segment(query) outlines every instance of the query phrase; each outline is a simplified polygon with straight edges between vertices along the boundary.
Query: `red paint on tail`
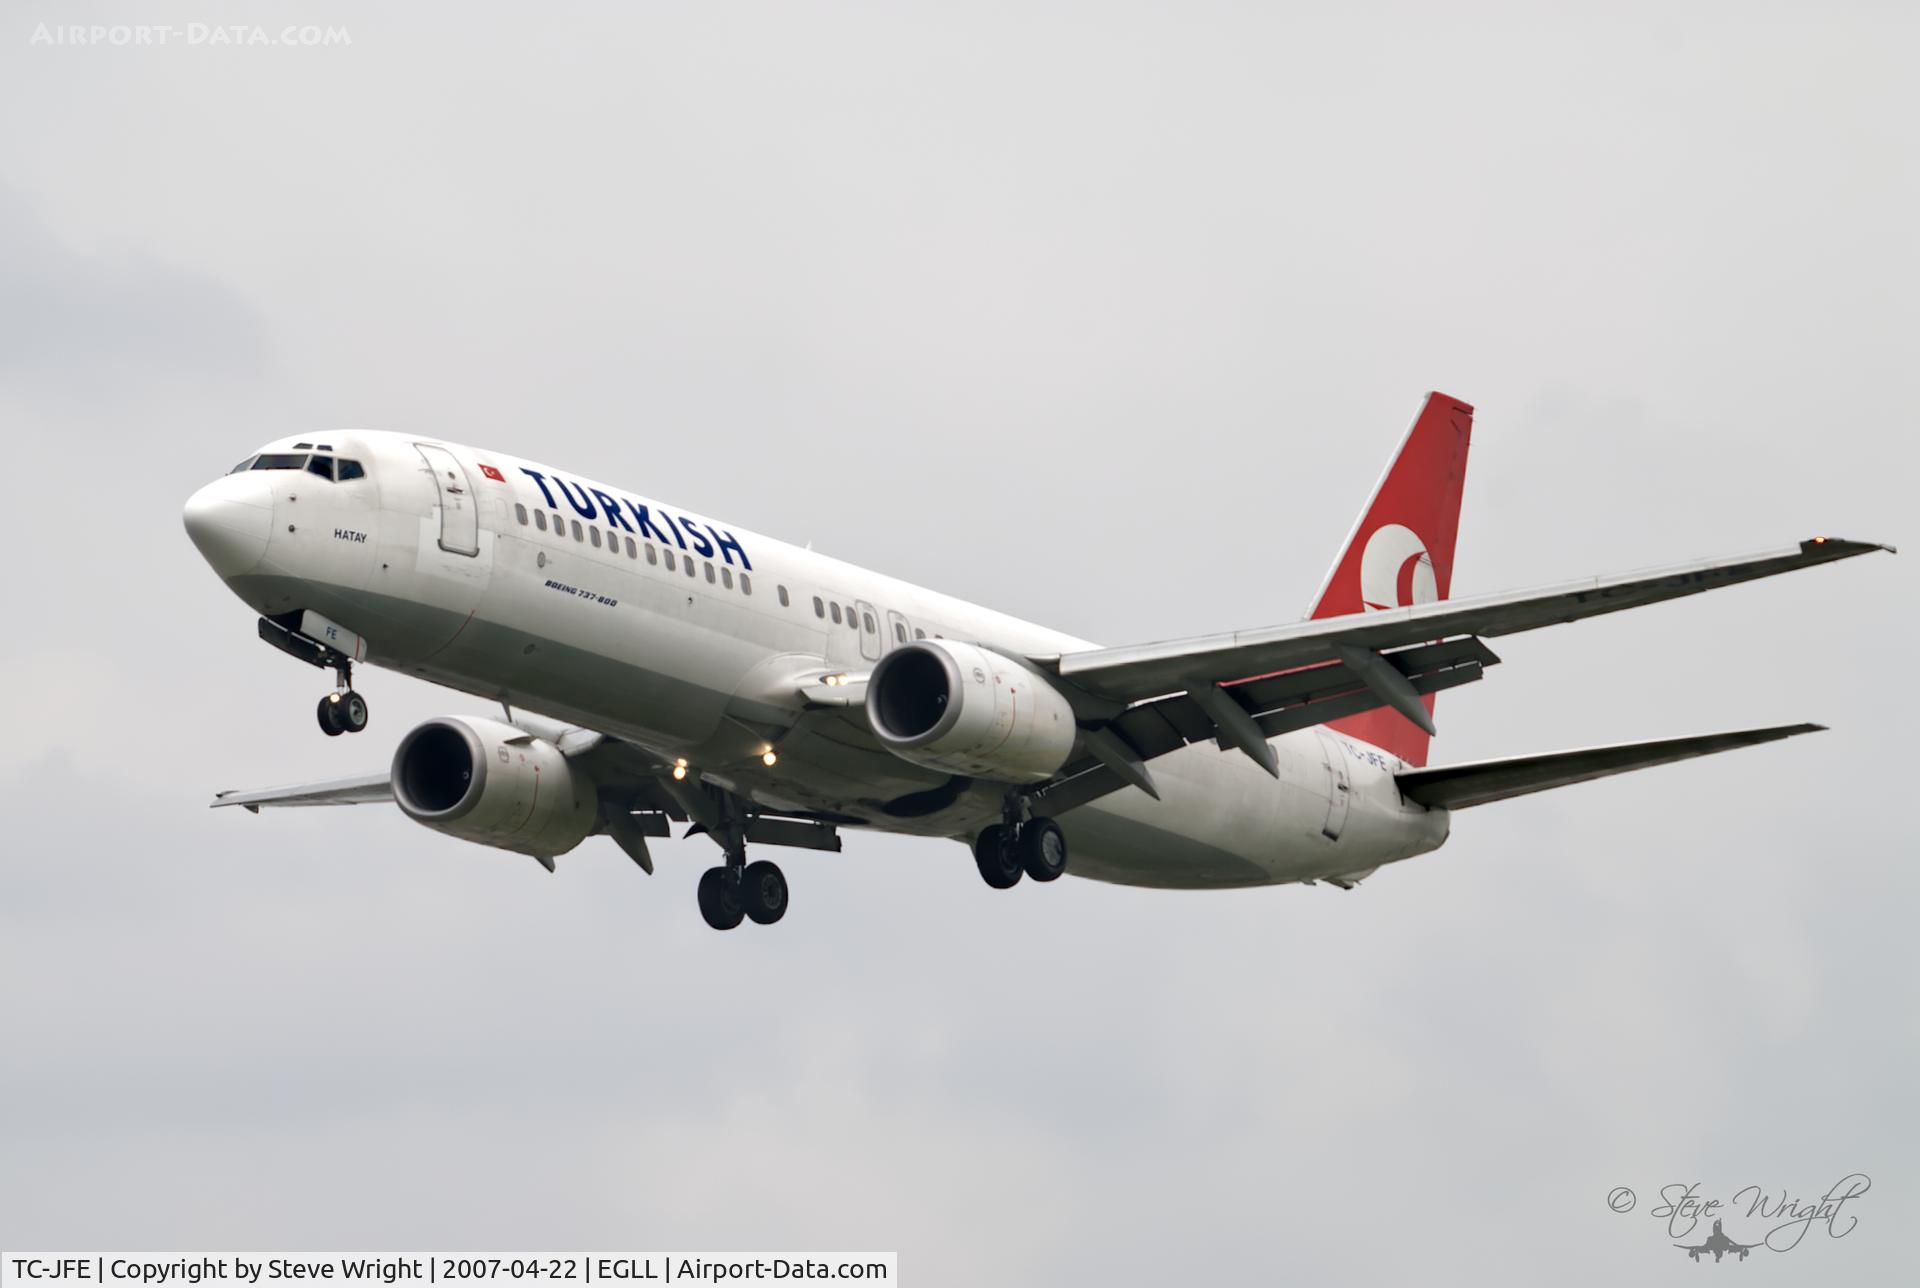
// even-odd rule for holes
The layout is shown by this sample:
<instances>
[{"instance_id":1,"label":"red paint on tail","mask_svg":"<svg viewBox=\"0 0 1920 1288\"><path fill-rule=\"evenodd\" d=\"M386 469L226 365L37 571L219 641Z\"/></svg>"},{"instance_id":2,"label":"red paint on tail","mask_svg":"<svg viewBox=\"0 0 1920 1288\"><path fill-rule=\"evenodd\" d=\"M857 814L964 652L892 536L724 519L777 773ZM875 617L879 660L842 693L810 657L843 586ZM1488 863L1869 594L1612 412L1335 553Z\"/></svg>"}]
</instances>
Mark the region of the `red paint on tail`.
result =
<instances>
[{"instance_id":1,"label":"red paint on tail","mask_svg":"<svg viewBox=\"0 0 1920 1288\"><path fill-rule=\"evenodd\" d=\"M1430 394L1332 568L1309 616L1315 620L1448 599L1473 413L1471 406L1439 393ZM1418 765L1426 764L1429 737L1399 713L1383 708L1329 722L1331 727ZM1423 700L1431 713L1434 699L1429 695Z\"/></svg>"}]
</instances>

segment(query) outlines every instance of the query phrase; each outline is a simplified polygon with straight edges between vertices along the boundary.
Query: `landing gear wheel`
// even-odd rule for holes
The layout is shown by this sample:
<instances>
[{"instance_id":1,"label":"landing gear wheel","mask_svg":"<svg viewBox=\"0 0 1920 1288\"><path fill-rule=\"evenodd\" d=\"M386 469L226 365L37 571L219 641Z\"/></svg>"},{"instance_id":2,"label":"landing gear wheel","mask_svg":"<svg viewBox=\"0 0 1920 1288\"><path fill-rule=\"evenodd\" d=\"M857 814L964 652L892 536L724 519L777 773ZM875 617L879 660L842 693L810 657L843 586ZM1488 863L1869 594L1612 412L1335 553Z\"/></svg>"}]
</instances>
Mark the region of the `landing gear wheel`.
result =
<instances>
[{"instance_id":1,"label":"landing gear wheel","mask_svg":"<svg viewBox=\"0 0 1920 1288\"><path fill-rule=\"evenodd\" d=\"M316 713L319 726L323 733L330 737L339 735L345 731L344 725L337 718L336 711L338 694L329 694L320 699Z\"/></svg>"},{"instance_id":2,"label":"landing gear wheel","mask_svg":"<svg viewBox=\"0 0 1920 1288\"><path fill-rule=\"evenodd\" d=\"M1007 889L1018 883L1023 873L1023 867L1012 836L1005 825L995 824L984 829L974 841L974 856L979 873L989 886L996 889Z\"/></svg>"},{"instance_id":3,"label":"landing gear wheel","mask_svg":"<svg viewBox=\"0 0 1920 1288\"><path fill-rule=\"evenodd\" d=\"M351 689L328 694L320 700L317 710L317 719L322 731L329 736L337 736L343 733L358 733L366 728L368 721L368 708L363 698Z\"/></svg>"},{"instance_id":4,"label":"landing gear wheel","mask_svg":"<svg viewBox=\"0 0 1920 1288\"><path fill-rule=\"evenodd\" d=\"M741 878L739 898L747 917L761 925L770 925L780 921L788 907L788 885L780 868L770 861L757 861L746 866Z\"/></svg>"},{"instance_id":5,"label":"landing gear wheel","mask_svg":"<svg viewBox=\"0 0 1920 1288\"><path fill-rule=\"evenodd\" d=\"M1060 877L1066 870L1067 856L1066 840L1060 827L1051 819L1040 818L1031 820L1021 828L1018 840L1019 861L1026 874L1037 882L1050 882Z\"/></svg>"},{"instance_id":6,"label":"landing gear wheel","mask_svg":"<svg viewBox=\"0 0 1920 1288\"><path fill-rule=\"evenodd\" d=\"M740 881L735 874L724 867L713 867L703 873L698 884L697 897L700 910L708 925L717 930L729 930L738 926L743 918L742 893Z\"/></svg>"}]
</instances>

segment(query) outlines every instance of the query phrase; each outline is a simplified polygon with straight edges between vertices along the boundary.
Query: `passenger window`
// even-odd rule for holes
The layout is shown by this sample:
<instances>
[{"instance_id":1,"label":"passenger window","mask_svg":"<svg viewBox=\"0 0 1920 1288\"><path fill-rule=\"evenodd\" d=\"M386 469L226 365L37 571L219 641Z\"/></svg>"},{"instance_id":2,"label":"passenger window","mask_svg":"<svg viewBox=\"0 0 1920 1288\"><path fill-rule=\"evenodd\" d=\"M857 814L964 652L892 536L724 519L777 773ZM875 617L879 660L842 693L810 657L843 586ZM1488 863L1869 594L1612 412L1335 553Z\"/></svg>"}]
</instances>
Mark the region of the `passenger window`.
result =
<instances>
[{"instance_id":1,"label":"passenger window","mask_svg":"<svg viewBox=\"0 0 1920 1288\"><path fill-rule=\"evenodd\" d=\"M333 481L333 463L332 458L315 455L309 461L307 467L308 472L328 481Z\"/></svg>"},{"instance_id":2,"label":"passenger window","mask_svg":"<svg viewBox=\"0 0 1920 1288\"><path fill-rule=\"evenodd\" d=\"M857 617L855 612L850 605L845 613L845 623L849 628L857 631L859 629Z\"/></svg>"},{"instance_id":3,"label":"passenger window","mask_svg":"<svg viewBox=\"0 0 1920 1288\"><path fill-rule=\"evenodd\" d=\"M676 570L676 564L674 552L670 549L663 548L664 564L665 568L670 572Z\"/></svg>"},{"instance_id":4,"label":"passenger window","mask_svg":"<svg viewBox=\"0 0 1920 1288\"><path fill-rule=\"evenodd\" d=\"M515 502L515 511L517 522L522 526L527 526L530 522L528 512L524 504Z\"/></svg>"},{"instance_id":5,"label":"passenger window","mask_svg":"<svg viewBox=\"0 0 1920 1288\"><path fill-rule=\"evenodd\" d=\"M630 559L638 559L637 547L634 541L631 537L627 537L624 541L626 553Z\"/></svg>"},{"instance_id":6,"label":"passenger window","mask_svg":"<svg viewBox=\"0 0 1920 1288\"><path fill-rule=\"evenodd\" d=\"M822 598L816 595L813 599L813 606L816 613L816 617L825 618L825 612Z\"/></svg>"},{"instance_id":7,"label":"passenger window","mask_svg":"<svg viewBox=\"0 0 1920 1288\"><path fill-rule=\"evenodd\" d=\"M790 607L790 598L787 588L783 585L777 585L777 598L781 607ZM743 582L746 576L743 573Z\"/></svg>"},{"instance_id":8,"label":"passenger window","mask_svg":"<svg viewBox=\"0 0 1920 1288\"><path fill-rule=\"evenodd\" d=\"M703 564L706 581L711 584L716 581L715 567L709 562Z\"/></svg>"},{"instance_id":9,"label":"passenger window","mask_svg":"<svg viewBox=\"0 0 1920 1288\"><path fill-rule=\"evenodd\" d=\"M339 459L336 463L336 479L342 482L357 479L364 477L364 470L359 462L348 459Z\"/></svg>"},{"instance_id":10,"label":"passenger window","mask_svg":"<svg viewBox=\"0 0 1920 1288\"><path fill-rule=\"evenodd\" d=\"M904 643L907 638L906 629L903 624L896 622L894 625L895 634L898 641Z\"/></svg>"},{"instance_id":11,"label":"passenger window","mask_svg":"<svg viewBox=\"0 0 1920 1288\"><path fill-rule=\"evenodd\" d=\"M536 510L533 514L535 525L537 529L544 532L548 527L546 512Z\"/></svg>"},{"instance_id":12,"label":"passenger window","mask_svg":"<svg viewBox=\"0 0 1920 1288\"><path fill-rule=\"evenodd\" d=\"M721 581L724 588L732 589L734 581L733 575L730 569L723 567L721 570Z\"/></svg>"},{"instance_id":13,"label":"passenger window","mask_svg":"<svg viewBox=\"0 0 1920 1288\"><path fill-rule=\"evenodd\" d=\"M657 564L658 560L658 555L655 547L650 542L645 544L645 553L646 561L651 565Z\"/></svg>"},{"instance_id":14,"label":"passenger window","mask_svg":"<svg viewBox=\"0 0 1920 1288\"><path fill-rule=\"evenodd\" d=\"M744 572L740 574L739 579L741 590L744 595L751 595L752 591L752 587L750 576Z\"/></svg>"},{"instance_id":15,"label":"passenger window","mask_svg":"<svg viewBox=\"0 0 1920 1288\"><path fill-rule=\"evenodd\" d=\"M578 543L584 541L584 536L582 525L579 520L571 520L571 529L573 537ZM597 543L597 532L596 534L596 545Z\"/></svg>"},{"instance_id":16,"label":"passenger window","mask_svg":"<svg viewBox=\"0 0 1920 1288\"><path fill-rule=\"evenodd\" d=\"M874 619L870 613L863 613L862 618L865 630L869 633L875 633L877 629L875 623Z\"/></svg>"},{"instance_id":17,"label":"passenger window","mask_svg":"<svg viewBox=\"0 0 1920 1288\"><path fill-rule=\"evenodd\" d=\"M684 572L690 578L695 578L697 571L695 561L689 557L682 560ZM709 565L709 573L711 569Z\"/></svg>"},{"instance_id":18,"label":"passenger window","mask_svg":"<svg viewBox=\"0 0 1920 1288\"><path fill-rule=\"evenodd\" d=\"M602 543L600 529L594 527L589 529L591 536L591 545L596 549L600 548Z\"/></svg>"},{"instance_id":19,"label":"passenger window","mask_svg":"<svg viewBox=\"0 0 1920 1288\"><path fill-rule=\"evenodd\" d=\"M842 620L842 614L840 605L836 602L831 605L831 613L833 624L840 624Z\"/></svg>"}]
</instances>

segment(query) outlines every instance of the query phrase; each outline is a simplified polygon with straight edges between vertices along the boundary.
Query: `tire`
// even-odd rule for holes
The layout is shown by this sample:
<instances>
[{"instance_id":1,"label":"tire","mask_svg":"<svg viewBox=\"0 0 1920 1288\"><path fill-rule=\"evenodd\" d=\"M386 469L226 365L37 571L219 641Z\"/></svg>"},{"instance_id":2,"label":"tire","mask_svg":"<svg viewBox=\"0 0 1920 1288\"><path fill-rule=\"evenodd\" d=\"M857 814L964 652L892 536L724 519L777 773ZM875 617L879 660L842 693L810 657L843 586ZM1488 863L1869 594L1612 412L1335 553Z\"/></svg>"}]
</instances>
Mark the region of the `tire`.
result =
<instances>
[{"instance_id":1,"label":"tire","mask_svg":"<svg viewBox=\"0 0 1920 1288\"><path fill-rule=\"evenodd\" d=\"M339 736L344 730L338 719L336 712L337 703L333 700L335 695L328 694L320 699L316 713L319 726L323 733L330 737Z\"/></svg>"},{"instance_id":2,"label":"tire","mask_svg":"<svg viewBox=\"0 0 1920 1288\"><path fill-rule=\"evenodd\" d=\"M983 880L993 889L1007 889L1018 883L1024 871L1006 826L996 824L985 828L975 840L973 849L977 868Z\"/></svg>"},{"instance_id":3,"label":"tire","mask_svg":"<svg viewBox=\"0 0 1920 1288\"><path fill-rule=\"evenodd\" d=\"M724 867L715 867L704 871L698 885L697 898L700 910L708 925L717 930L729 930L738 926L743 918L740 885Z\"/></svg>"},{"instance_id":4,"label":"tire","mask_svg":"<svg viewBox=\"0 0 1920 1288\"><path fill-rule=\"evenodd\" d=\"M747 917L761 925L771 925L779 921L787 912L789 897L788 885L780 868L770 861L756 861L746 866L740 884L740 897Z\"/></svg>"},{"instance_id":5,"label":"tire","mask_svg":"<svg viewBox=\"0 0 1920 1288\"><path fill-rule=\"evenodd\" d=\"M1037 882L1052 882L1065 873L1067 862L1067 846L1064 834L1056 822L1050 819L1033 819L1022 828L1018 846L1020 862L1025 873Z\"/></svg>"},{"instance_id":6,"label":"tire","mask_svg":"<svg viewBox=\"0 0 1920 1288\"><path fill-rule=\"evenodd\" d=\"M344 733L359 733L367 727L369 716L368 706L363 698L356 692L349 690L340 695L340 701L334 706Z\"/></svg>"}]
</instances>

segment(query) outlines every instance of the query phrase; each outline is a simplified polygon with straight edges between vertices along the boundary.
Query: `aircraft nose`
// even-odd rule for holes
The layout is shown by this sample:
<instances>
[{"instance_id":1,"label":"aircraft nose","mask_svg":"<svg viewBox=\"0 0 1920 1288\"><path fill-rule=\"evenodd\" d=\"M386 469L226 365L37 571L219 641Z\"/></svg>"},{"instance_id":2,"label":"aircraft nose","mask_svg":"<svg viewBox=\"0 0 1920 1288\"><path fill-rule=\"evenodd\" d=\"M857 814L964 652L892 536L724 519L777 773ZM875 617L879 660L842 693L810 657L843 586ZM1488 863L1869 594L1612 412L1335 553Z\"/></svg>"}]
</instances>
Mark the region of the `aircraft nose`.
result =
<instances>
[{"instance_id":1,"label":"aircraft nose","mask_svg":"<svg viewBox=\"0 0 1920 1288\"><path fill-rule=\"evenodd\" d=\"M195 492L185 505L183 518L187 533L206 561L224 580L252 570L265 554L272 522L272 495L269 483L256 471L247 471L218 479Z\"/></svg>"}]
</instances>

